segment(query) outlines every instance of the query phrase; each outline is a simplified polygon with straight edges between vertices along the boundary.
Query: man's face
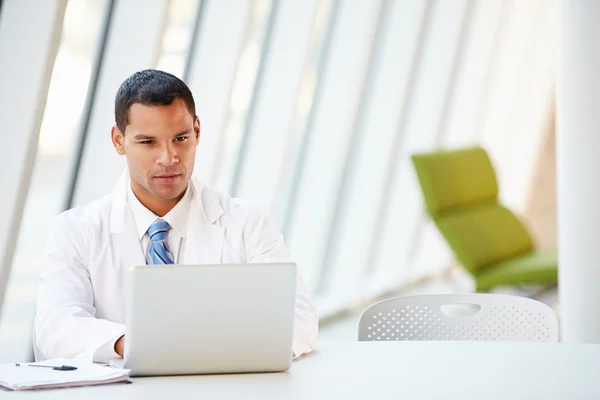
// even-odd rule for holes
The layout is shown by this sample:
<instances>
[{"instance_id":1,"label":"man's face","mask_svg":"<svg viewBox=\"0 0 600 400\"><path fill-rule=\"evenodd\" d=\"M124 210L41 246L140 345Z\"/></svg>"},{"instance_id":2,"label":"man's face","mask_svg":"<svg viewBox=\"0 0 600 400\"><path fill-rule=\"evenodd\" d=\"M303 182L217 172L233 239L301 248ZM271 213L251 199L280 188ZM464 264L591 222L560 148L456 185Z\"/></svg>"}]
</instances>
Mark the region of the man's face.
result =
<instances>
[{"instance_id":1,"label":"man's face","mask_svg":"<svg viewBox=\"0 0 600 400\"><path fill-rule=\"evenodd\" d=\"M133 191L143 203L161 201L170 202L174 200L178 201L185 190L194 168L196 147L199 141L200 125L199 119L191 115L182 99L175 99L171 105L165 106L150 106L134 103L129 110L129 123L126 127L125 132L121 132L117 127L113 127L112 134L113 143L118 153L126 156Z\"/></svg>"}]
</instances>

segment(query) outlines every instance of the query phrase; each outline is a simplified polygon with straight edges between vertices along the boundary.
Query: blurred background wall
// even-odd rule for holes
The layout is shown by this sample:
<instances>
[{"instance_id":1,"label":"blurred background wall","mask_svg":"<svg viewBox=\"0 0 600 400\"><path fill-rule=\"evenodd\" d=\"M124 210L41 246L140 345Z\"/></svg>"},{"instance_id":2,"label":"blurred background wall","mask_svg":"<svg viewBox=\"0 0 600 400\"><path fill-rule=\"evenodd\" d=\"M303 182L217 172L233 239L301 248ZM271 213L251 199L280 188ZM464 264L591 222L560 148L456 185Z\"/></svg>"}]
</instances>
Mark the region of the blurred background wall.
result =
<instances>
[{"instance_id":1,"label":"blurred background wall","mask_svg":"<svg viewBox=\"0 0 600 400\"><path fill-rule=\"evenodd\" d=\"M120 83L138 69L159 68L185 79L194 94L203 129L194 172L209 185L267 207L282 230L323 318L359 307L363 301L401 288L416 280L438 276L456 264L452 254L424 212L422 197L408 156L417 152L481 145L488 151L498 175L501 202L524 219L542 248L556 245L556 217L554 127L554 103L557 14L555 1L544 0L47 0L42 11L35 0L3 0L0 6L0 56L10 43L19 48L11 54L26 62L39 45L49 53L48 86L37 85L26 106L40 119L39 129L19 132L30 119L27 113L4 113L16 129L1 131L3 141L33 139L33 157L21 157L15 149L13 164L29 166L32 172L18 175L25 192L7 196L23 215L6 231L17 240L14 252L0 267L6 282L0 315L0 359L24 359L28 357L38 278L50 218L66 209L86 203L109 192L126 165L113 151L110 139L114 95ZM18 60L0 57L1 78L22 88L34 84L31 68L14 67ZM41 19L57 15L43 36L32 23L38 12ZM0 109L9 110L18 94L3 92Z\"/></svg>"}]
</instances>

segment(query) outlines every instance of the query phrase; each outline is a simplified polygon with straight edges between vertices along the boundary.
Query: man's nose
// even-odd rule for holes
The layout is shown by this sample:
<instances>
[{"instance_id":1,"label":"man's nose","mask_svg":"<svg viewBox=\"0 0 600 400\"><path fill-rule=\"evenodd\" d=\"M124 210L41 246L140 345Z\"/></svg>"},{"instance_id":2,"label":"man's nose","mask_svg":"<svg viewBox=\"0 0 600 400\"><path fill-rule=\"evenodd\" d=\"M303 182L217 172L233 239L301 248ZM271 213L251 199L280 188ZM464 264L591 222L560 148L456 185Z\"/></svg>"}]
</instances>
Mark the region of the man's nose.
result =
<instances>
[{"instance_id":1,"label":"man's nose","mask_svg":"<svg viewBox=\"0 0 600 400\"><path fill-rule=\"evenodd\" d=\"M165 145L161 152L160 156L156 163L169 167L175 164L179 161L178 158L176 151L169 145Z\"/></svg>"}]
</instances>

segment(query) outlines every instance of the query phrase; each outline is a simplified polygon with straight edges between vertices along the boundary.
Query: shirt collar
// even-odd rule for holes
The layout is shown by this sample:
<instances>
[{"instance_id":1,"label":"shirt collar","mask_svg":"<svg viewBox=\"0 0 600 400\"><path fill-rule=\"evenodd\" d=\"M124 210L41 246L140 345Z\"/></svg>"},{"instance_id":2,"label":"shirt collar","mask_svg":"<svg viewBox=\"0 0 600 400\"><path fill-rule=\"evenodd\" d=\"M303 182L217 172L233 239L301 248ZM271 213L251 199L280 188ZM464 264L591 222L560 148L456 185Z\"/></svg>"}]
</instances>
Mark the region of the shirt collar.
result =
<instances>
[{"instance_id":1,"label":"shirt collar","mask_svg":"<svg viewBox=\"0 0 600 400\"><path fill-rule=\"evenodd\" d=\"M180 200L162 219L168 223L171 227L182 239L186 239L188 221L187 217L191 203L192 191L189 186ZM149 228L156 220L160 218L142 204L132 191L131 186L128 187L127 200L131 209L139 239L143 238Z\"/></svg>"}]
</instances>

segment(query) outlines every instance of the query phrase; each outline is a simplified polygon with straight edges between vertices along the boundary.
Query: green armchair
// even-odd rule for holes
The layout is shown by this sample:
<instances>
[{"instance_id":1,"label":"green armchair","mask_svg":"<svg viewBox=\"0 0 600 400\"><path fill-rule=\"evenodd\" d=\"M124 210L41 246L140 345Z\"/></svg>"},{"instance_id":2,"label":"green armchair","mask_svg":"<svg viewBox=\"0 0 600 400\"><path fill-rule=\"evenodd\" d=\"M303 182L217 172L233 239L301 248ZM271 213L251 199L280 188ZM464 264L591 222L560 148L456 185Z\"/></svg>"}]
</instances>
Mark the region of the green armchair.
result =
<instances>
[{"instance_id":1,"label":"green armchair","mask_svg":"<svg viewBox=\"0 0 600 400\"><path fill-rule=\"evenodd\" d=\"M555 284L557 280L557 254L555 249L541 252L536 251L534 241L524 225L512 212L498 203L498 189L495 171L485 150L481 148L475 147L464 149L412 155L412 159L423 194L427 213L435 223L457 258L464 267L475 279L477 291L487 291L501 285L540 284Z\"/></svg>"}]
</instances>

